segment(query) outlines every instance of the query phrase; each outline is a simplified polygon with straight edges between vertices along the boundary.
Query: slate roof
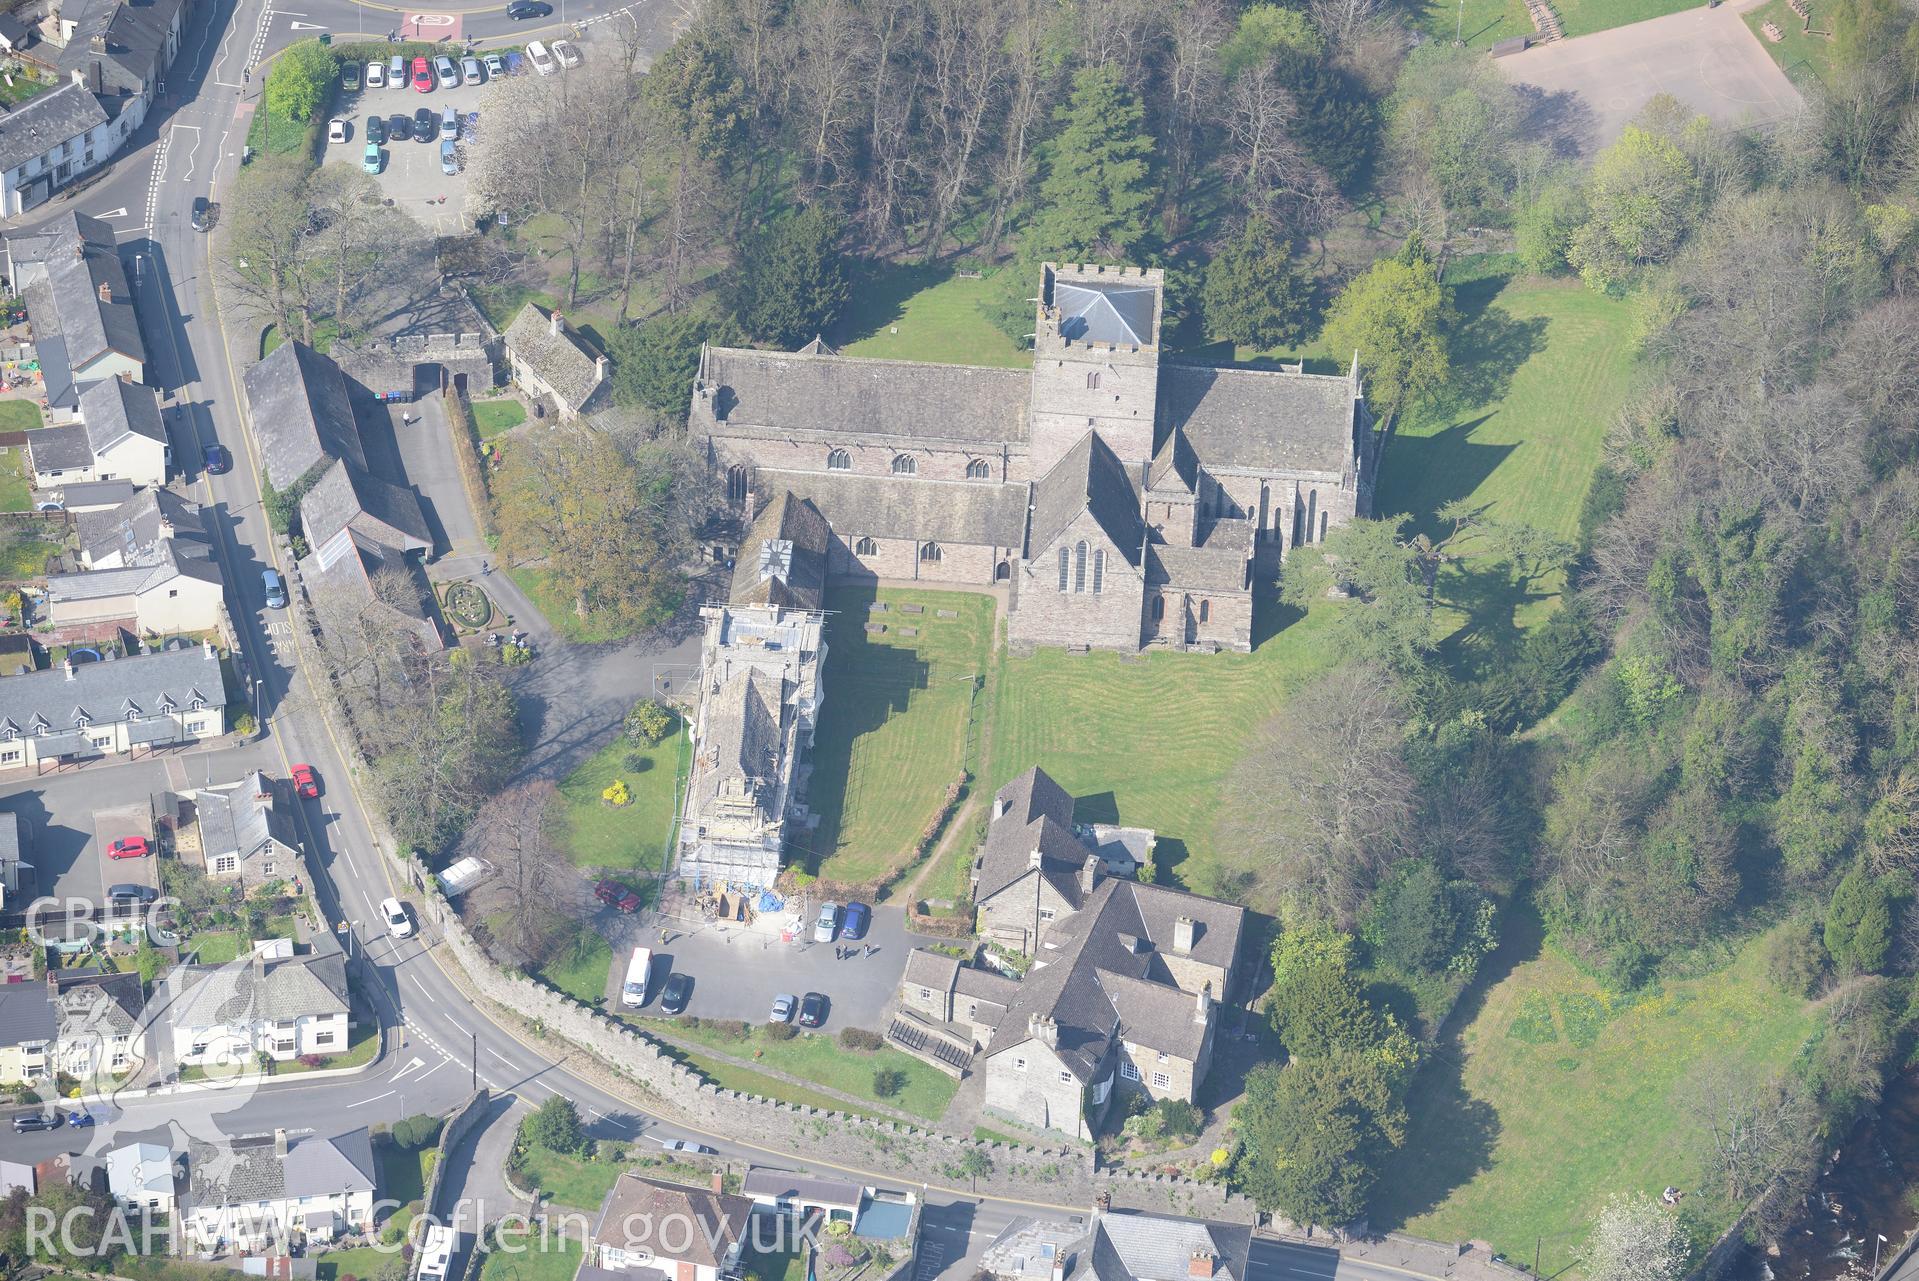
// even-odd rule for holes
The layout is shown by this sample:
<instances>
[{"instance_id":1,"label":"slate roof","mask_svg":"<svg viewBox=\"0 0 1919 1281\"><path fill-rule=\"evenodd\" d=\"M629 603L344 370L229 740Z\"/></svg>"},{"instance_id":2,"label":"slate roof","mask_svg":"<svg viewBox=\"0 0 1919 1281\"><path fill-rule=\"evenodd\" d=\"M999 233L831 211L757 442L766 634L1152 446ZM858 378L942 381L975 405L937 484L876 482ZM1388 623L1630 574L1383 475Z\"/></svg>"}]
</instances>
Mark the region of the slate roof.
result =
<instances>
[{"instance_id":1,"label":"slate roof","mask_svg":"<svg viewBox=\"0 0 1919 1281\"><path fill-rule=\"evenodd\" d=\"M90 967L83 970L50 972L51 994L62 1029L62 1039L83 1031L106 1035L126 1035L135 1032L141 1024L144 1004L141 979L137 973L105 973Z\"/></svg>"},{"instance_id":2,"label":"slate roof","mask_svg":"<svg viewBox=\"0 0 1919 1281\"><path fill-rule=\"evenodd\" d=\"M276 489L289 489L324 458L341 459L365 471L366 461L344 376L332 360L299 342L286 342L245 372L243 384L267 476Z\"/></svg>"},{"instance_id":3,"label":"slate roof","mask_svg":"<svg viewBox=\"0 0 1919 1281\"><path fill-rule=\"evenodd\" d=\"M1245 592L1251 590L1246 576L1250 546L1238 547L1227 545L1190 548L1167 544L1149 544L1146 549L1148 586L1164 586L1214 592Z\"/></svg>"},{"instance_id":4,"label":"slate roof","mask_svg":"<svg viewBox=\"0 0 1919 1281\"><path fill-rule=\"evenodd\" d=\"M1157 425L1161 432L1176 429L1184 433L1208 469L1283 470L1342 476L1350 466L1354 452L1356 385L1351 377L1202 367L1167 362L1159 367Z\"/></svg>"},{"instance_id":5,"label":"slate roof","mask_svg":"<svg viewBox=\"0 0 1919 1281\"><path fill-rule=\"evenodd\" d=\"M168 703L184 714L197 698L205 707L224 708L226 695L218 660L210 646L188 646L76 665L70 676L60 667L0 680L0 731L12 729L22 736L34 734L36 725L43 725L51 732L75 727L82 712L92 721L124 720L131 711L148 718L160 714Z\"/></svg>"},{"instance_id":6,"label":"slate roof","mask_svg":"<svg viewBox=\"0 0 1919 1281\"><path fill-rule=\"evenodd\" d=\"M56 1013L45 984L28 982L16 984L0 984L0 1042L10 1045L53 1040L57 1031Z\"/></svg>"},{"instance_id":7,"label":"slate roof","mask_svg":"<svg viewBox=\"0 0 1919 1281\"><path fill-rule=\"evenodd\" d=\"M288 1020L347 1012L348 1004L344 957L336 946L323 951L317 950L295 957L234 963L179 966L169 974L170 1018L179 1027L192 1029L268 1020Z\"/></svg>"},{"instance_id":8,"label":"slate roof","mask_svg":"<svg viewBox=\"0 0 1919 1281\"><path fill-rule=\"evenodd\" d=\"M417 569L408 563L403 552L350 529L342 537L341 553L322 566L317 552L309 557L307 578L315 597L337 592L358 602L358 608L382 610L406 627L428 653L443 649L446 643L428 603L428 592L419 589ZM416 589L391 600L375 593L374 577L389 567L406 576Z\"/></svg>"},{"instance_id":9,"label":"slate roof","mask_svg":"<svg viewBox=\"0 0 1919 1281\"><path fill-rule=\"evenodd\" d=\"M0 865L18 863L23 857L19 815L10 811L0 813Z\"/></svg>"},{"instance_id":10,"label":"slate roof","mask_svg":"<svg viewBox=\"0 0 1919 1281\"><path fill-rule=\"evenodd\" d=\"M51 150L57 144L72 139L108 122L108 115L93 94L80 84L68 83L56 89L37 95L0 117L0 168L15 168Z\"/></svg>"},{"instance_id":11,"label":"slate roof","mask_svg":"<svg viewBox=\"0 0 1919 1281\"><path fill-rule=\"evenodd\" d=\"M785 489L762 510L741 545L733 575L729 600L735 605L766 604L795 609L818 610L823 604L828 551L833 531L816 506ZM762 552L768 543L785 544L769 557Z\"/></svg>"},{"instance_id":12,"label":"slate roof","mask_svg":"<svg viewBox=\"0 0 1919 1281\"><path fill-rule=\"evenodd\" d=\"M1174 920L1191 916L1198 926L1191 958L1230 971L1244 925L1243 907L1122 878L1101 881L1082 909L1054 924L1046 945L1046 963L1029 970L986 1052L988 1057L1029 1040L1029 1019L1036 1014L1052 1017L1058 1028L1057 1054L1082 1082L1091 1082L1107 1055L1115 1022L1123 1039L1191 1059L1197 1056L1205 1029L1196 1019L1198 995L1180 990L1159 952L1172 946Z\"/></svg>"},{"instance_id":13,"label":"slate roof","mask_svg":"<svg viewBox=\"0 0 1919 1281\"><path fill-rule=\"evenodd\" d=\"M58 56L57 65L62 72L84 71L98 60L102 69L102 90L111 95L137 95L147 82L157 79L162 67L168 32L187 0L140 0L136 3L125 3L120 0L63 0L61 16L76 23L74 36ZM93 50L91 41L97 36L105 39L105 53Z\"/></svg>"},{"instance_id":14,"label":"slate roof","mask_svg":"<svg viewBox=\"0 0 1919 1281\"><path fill-rule=\"evenodd\" d=\"M771 1199L779 1201L858 1206L865 1194L864 1186L854 1182L813 1177L790 1171L757 1166L749 1168L742 1181L741 1195L750 1199Z\"/></svg>"},{"instance_id":15,"label":"slate roof","mask_svg":"<svg viewBox=\"0 0 1919 1281\"><path fill-rule=\"evenodd\" d=\"M957 958L922 948L915 948L909 951L901 980L902 986L922 987L932 991L951 991L960 963Z\"/></svg>"},{"instance_id":16,"label":"slate roof","mask_svg":"<svg viewBox=\"0 0 1919 1281\"><path fill-rule=\"evenodd\" d=\"M150 386L112 377L88 385L79 393L78 406L93 454L97 457L130 436L138 435L165 447L167 438L161 416L158 391Z\"/></svg>"},{"instance_id":17,"label":"slate roof","mask_svg":"<svg viewBox=\"0 0 1919 1281\"><path fill-rule=\"evenodd\" d=\"M330 1197L345 1193L377 1190L370 1135L365 1127L331 1137L311 1135L290 1139L285 1157L278 1154L275 1135L251 1136L226 1141L218 1147L195 1139L190 1146L191 1196L197 1206L240 1206L272 1201Z\"/></svg>"},{"instance_id":18,"label":"slate roof","mask_svg":"<svg viewBox=\"0 0 1919 1281\"><path fill-rule=\"evenodd\" d=\"M1038 555L1051 545L1082 511L1090 512L1113 545L1132 566L1139 567L1145 535L1140 498L1133 476L1097 432L1089 431L1034 484L1029 549Z\"/></svg>"},{"instance_id":19,"label":"slate roof","mask_svg":"<svg viewBox=\"0 0 1919 1281\"><path fill-rule=\"evenodd\" d=\"M34 470L38 472L87 468L93 464L93 453L86 426L76 422L41 428L28 435L27 447Z\"/></svg>"},{"instance_id":20,"label":"slate roof","mask_svg":"<svg viewBox=\"0 0 1919 1281\"><path fill-rule=\"evenodd\" d=\"M865 434L998 443L1025 440L1030 392L1030 371L715 347L704 351L694 399L694 417L705 422L815 432L843 439Z\"/></svg>"},{"instance_id":21,"label":"slate roof","mask_svg":"<svg viewBox=\"0 0 1919 1281\"><path fill-rule=\"evenodd\" d=\"M701 756L711 756L715 764L701 772L697 813L705 814L728 782L741 784L763 810L770 803L777 784L782 743L780 719L781 696L780 679L755 667L743 666L712 695ZM766 814L767 822L778 818L777 814Z\"/></svg>"},{"instance_id":22,"label":"slate roof","mask_svg":"<svg viewBox=\"0 0 1919 1281\"><path fill-rule=\"evenodd\" d=\"M56 603L106 599L124 595L138 595L183 578L218 586L223 580L208 546L189 539L160 539L148 552L148 557L137 563L121 567L47 576L46 582L49 601Z\"/></svg>"},{"instance_id":23,"label":"slate roof","mask_svg":"<svg viewBox=\"0 0 1919 1281\"><path fill-rule=\"evenodd\" d=\"M810 501L849 546L861 536L1020 548L1024 532L1028 486L917 480L841 473L760 470L760 478Z\"/></svg>"},{"instance_id":24,"label":"slate roof","mask_svg":"<svg viewBox=\"0 0 1919 1281\"><path fill-rule=\"evenodd\" d=\"M397 544L401 551L430 549L433 541L416 493L371 475L360 466L344 460L335 463L324 472L300 502L301 524L310 545L317 550L350 525L382 542ZM369 528L367 521L377 522Z\"/></svg>"},{"instance_id":25,"label":"slate roof","mask_svg":"<svg viewBox=\"0 0 1919 1281\"><path fill-rule=\"evenodd\" d=\"M598 353L573 331L562 317L555 333L551 320L552 314L529 301L514 319L504 334L505 343L511 354L538 375L570 409L577 411L589 402L606 380L597 362Z\"/></svg>"},{"instance_id":26,"label":"slate roof","mask_svg":"<svg viewBox=\"0 0 1919 1281\"><path fill-rule=\"evenodd\" d=\"M593 1244L625 1250L643 1250L659 1259L718 1268L733 1245L744 1238L754 1204L744 1197L644 1178L630 1172L623 1174L607 1194ZM699 1229L688 1232L689 1223Z\"/></svg>"},{"instance_id":27,"label":"slate roof","mask_svg":"<svg viewBox=\"0 0 1919 1281\"><path fill-rule=\"evenodd\" d=\"M1103 1213L1096 1220L1089 1260L1091 1271L1102 1281L1187 1281L1194 1256L1206 1254L1213 1260L1212 1281L1247 1281L1252 1227L1245 1225L1209 1222L1154 1215Z\"/></svg>"},{"instance_id":28,"label":"slate roof","mask_svg":"<svg viewBox=\"0 0 1919 1281\"><path fill-rule=\"evenodd\" d=\"M85 481L54 485L42 489L36 497L41 501L55 502L67 511L81 517L82 547L86 545L85 520L100 511L120 506L134 497L137 490L131 481L122 479Z\"/></svg>"},{"instance_id":29,"label":"slate roof","mask_svg":"<svg viewBox=\"0 0 1919 1281\"><path fill-rule=\"evenodd\" d=\"M36 348L46 363L45 336L56 336L64 345L68 368L84 366L110 351L145 364L147 356L113 233L105 223L73 211L52 220L35 246L27 250L40 269L21 273L24 282L22 290L34 331ZM111 300L102 303L99 295L102 284L107 286Z\"/></svg>"},{"instance_id":30,"label":"slate roof","mask_svg":"<svg viewBox=\"0 0 1919 1281\"><path fill-rule=\"evenodd\" d=\"M299 848L291 817L275 805L273 784L258 770L232 784L198 790L195 800L203 852L209 858L232 854L245 861L274 843L292 849Z\"/></svg>"},{"instance_id":31,"label":"slate roof","mask_svg":"<svg viewBox=\"0 0 1919 1281\"><path fill-rule=\"evenodd\" d=\"M1154 340L1158 288L1145 284L1056 280L1053 291L1053 302L1060 314L1060 335L1067 340L1133 346L1149 346Z\"/></svg>"},{"instance_id":32,"label":"slate roof","mask_svg":"<svg viewBox=\"0 0 1919 1281\"><path fill-rule=\"evenodd\" d=\"M1028 872L1035 848L1042 853L1041 871L1070 903L1079 902L1078 872L1092 852L1075 836L1072 825L1074 799L1042 770L1035 766L1000 789L995 798L995 813L980 851L980 863L975 889L975 902L983 903Z\"/></svg>"},{"instance_id":33,"label":"slate roof","mask_svg":"<svg viewBox=\"0 0 1919 1281\"><path fill-rule=\"evenodd\" d=\"M200 508L168 489L151 488L137 492L111 510L80 513L75 520L85 564L100 569L116 563L126 565L152 564L164 559L166 542L173 540L210 548Z\"/></svg>"}]
</instances>

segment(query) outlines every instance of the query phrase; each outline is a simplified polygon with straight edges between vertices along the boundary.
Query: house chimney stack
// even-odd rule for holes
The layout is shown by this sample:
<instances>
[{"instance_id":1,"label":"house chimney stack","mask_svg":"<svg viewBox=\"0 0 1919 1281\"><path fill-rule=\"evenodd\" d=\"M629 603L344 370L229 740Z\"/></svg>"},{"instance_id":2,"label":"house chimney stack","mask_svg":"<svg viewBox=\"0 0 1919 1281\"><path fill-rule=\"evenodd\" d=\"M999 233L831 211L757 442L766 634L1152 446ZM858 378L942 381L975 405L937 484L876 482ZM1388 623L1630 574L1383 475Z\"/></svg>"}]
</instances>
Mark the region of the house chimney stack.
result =
<instances>
[{"instance_id":1,"label":"house chimney stack","mask_svg":"<svg viewBox=\"0 0 1919 1281\"><path fill-rule=\"evenodd\" d=\"M276 1128L274 1132L274 1146L276 1158L283 1161L287 1158L289 1145L287 1133L284 1128Z\"/></svg>"},{"instance_id":2,"label":"house chimney stack","mask_svg":"<svg viewBox=\"0 0 1919 1281\"><path fill-rule=\"evenodd\" d=\"M992 819L997 820L1004 816L1006 809L1006 803L1003 796L996 795L993 806Z\"/></svg>"},{"instance_id":3,"label":"house chimney stack","mask_svg":"<svg viewBox=\"0 0 1919 1281\"><path fill-rule=\"evenodd\" d=\"M1080 872L1080 887L1083 894L1090 895L1098 885L1104 861L1097 855L1090 855L1085 859Z\"/></svg>"},{"instance_id":4,"label":"house chimney stack","mask_svg":"<svg viewBox=\"0 0 1919 1281\"><path fill-rule=\"evenodd\" d=\"M1058 1026L1054 1019L1042 1014L1035 1013L1029 1016L1029 1035L1040 1041L1049 1048L1056 1049L1058 1044Z\"/></svg>"},{"instance_id":5,"label":"house chimney stack","mask_svg":"<svg viewBox=\"0 0 1919 1281\"><path fill-rule=\"evenodd\" d=\"M1029 854L1029 867L1036 870L1042 866L1043 858L1043 853L1039 846L1036 844Z\"/></svg>"},{"instance_id":6,"label":"house chimney stack","mask_svg":"<svg viewBox=\"0 0 1919 1281\"><path fill-rule=\"evenodd\" d=\"M1186 956L1191 954L1196 940L1197 924L1190 916L1180 916L1175 920L1173 944L1174 951L1177 955Z\"/></svg>"},{"instance_id":7,"label":"house chimney stack","mask_svg":"<svg viewBox=\"0 0 1919 1281\"><path fill-rule=\"evenodd\" d=\"M1206 1281L1214 1276L1215 1260L1212 1254L1203 1250L1197 1250L1192 1253L1189 1262L1188 1277Z\"/></svg>"},{"instance_id":8,"label":"house chimney stack","mask_svg":"<svg viewBox=\"0 0 1919 1281\"><path fill-rule=\"evenodd\" d=\"M104 33L94 35L90 38L89 47L92 52L102 54L107 53L107 42L106 37Z\"/></svg>"},{"instance_id":9,"label":"house chimney stack","mask_svg":"<svg viewBox=\"0 0 1919 1281\"><path fill-rule=\"evenodd\" d=\"M596 373L596 380L603 380L607 375L607 359L603 354L595 357Z\"/></svg>"},{"instance_id":10,"label":"house chimney stack","mask_svg":"<svg viewBox=\"0 0 1919 1281\"><path fill-rule=\"evenodd\" d=\"M714 1171L711 1176L711 1189L714 1194L719 1195L724 1195L724 1190L723 1173L719 1171Z\"/></svg>"},{"instance_id":11,"label":"house chimney stack","mask_svg":"<svg viewBox=\"0 0 1919 1281\"><path fill-rule=\"evenodd\" d=\"M111 303L113 300L112 288L109 282L102 281L99 286L98 293L99 301L103 303Z\"/></svg>"},{"instance_id":12,"label":"house chimney stack","mask_svg":"<svg viewBox=\"0 0 1919 1281\"><path fill-rule=\"evenodd\" d=\"M556 310L551 314L549 322L549 331L551 336L559 337L563 331L563 314Z\"/></svg>"},{"instance_id":13,"label":"house chimney stack","mask_svg":"<svg viewBox=\"0 0 1919 1281\"><path fill-rule=\"evenodd\" d=\"M1197 997L1195 1014L1194 1019L1195 1023L1203 1025L1208 1021L1211 1004L1211 986L1209 981L1202 988Z\"/></svg>"}]
</instances>

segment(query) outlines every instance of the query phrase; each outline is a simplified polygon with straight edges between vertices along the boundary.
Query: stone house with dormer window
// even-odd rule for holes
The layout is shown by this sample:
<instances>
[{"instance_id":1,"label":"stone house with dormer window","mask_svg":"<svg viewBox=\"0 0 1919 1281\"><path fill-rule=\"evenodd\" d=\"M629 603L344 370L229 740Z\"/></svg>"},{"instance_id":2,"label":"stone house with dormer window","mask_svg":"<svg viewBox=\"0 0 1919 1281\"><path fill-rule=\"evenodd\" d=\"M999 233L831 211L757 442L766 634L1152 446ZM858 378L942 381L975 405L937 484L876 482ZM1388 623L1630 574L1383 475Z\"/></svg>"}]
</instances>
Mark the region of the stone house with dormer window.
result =
<instances>
[{"instance_id":1,"label":"stone house with dormer window","mask_svg":"<svg viewBox=\"0 0 1919 1281\"><path fill-rule=\"evenodd\" d=\"M78 665L68 659L59 667L0 680L0 769L44 769L116 755L138 754L215 737L225 732L225 689L218 655L210 644L150 651Z\"/></svg>"}]
</instances>

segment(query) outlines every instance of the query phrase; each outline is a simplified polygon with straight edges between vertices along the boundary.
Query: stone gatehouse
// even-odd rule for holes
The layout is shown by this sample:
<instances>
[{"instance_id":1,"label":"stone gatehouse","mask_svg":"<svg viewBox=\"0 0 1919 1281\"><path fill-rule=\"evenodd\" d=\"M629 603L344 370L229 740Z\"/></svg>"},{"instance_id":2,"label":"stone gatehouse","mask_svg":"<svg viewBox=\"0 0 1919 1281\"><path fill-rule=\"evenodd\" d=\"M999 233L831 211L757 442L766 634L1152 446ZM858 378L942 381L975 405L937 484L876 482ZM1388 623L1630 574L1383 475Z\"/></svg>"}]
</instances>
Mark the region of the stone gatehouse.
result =
<instances>
[{"instance_id":1,"label":"stone gatehouse","mask_svg":"<svg viewBox=\"0 0 1919 1281\"><path fill-rule=\"evenodd\" d=\"M1174 360L1162 352L1163 278L1157 269L1048 263L1042 269L1031 371L843 357L818 340L794 354L708 346L702 353L689 418L746 518L785 492L810 501L832 526L829 574L1009 588L1009 640L1016 646L1251 648L1253 586L1291 547L1320 541L1332 526L1370 513L1380 444L1355 362L1345 376L1205 366Z\"/></svg>"}]
</instances>

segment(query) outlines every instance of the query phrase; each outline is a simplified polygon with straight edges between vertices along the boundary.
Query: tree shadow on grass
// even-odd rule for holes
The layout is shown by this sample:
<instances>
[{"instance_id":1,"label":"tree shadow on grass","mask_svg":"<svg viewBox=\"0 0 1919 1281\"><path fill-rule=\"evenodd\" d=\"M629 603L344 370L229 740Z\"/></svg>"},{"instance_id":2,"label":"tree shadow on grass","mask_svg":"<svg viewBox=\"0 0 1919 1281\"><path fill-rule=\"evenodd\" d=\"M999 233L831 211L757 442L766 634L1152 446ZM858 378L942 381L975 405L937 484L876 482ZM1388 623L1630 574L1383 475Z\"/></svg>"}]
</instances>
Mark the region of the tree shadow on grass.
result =
<instances>
[{"instance_id":1,"label":"tree shadow on grass","mask_svg":"<svg viewBox=\"0 0 1919 1281\"><path fill-rule=\"evenodd\" d=\"M1410 515L1406 535L1424 533L1437 538L1446 532L1433 513L1447 502L1472 495L1516 448L1517 444L1483 444L1472 441L1473 433L1491 419L1490 413L1457 423L1431 435L1397 435L1389 442L1381 468L1383 474L1376 510L1381 513Z\"/></svg>"},{"instance_id":2,"label":"tree shadow on grass","mask_svg":"<svg viewBox=\"0 0 1919 1281\"><path fill-rule=\"evenodd\" d=\"M1544 350L1548 321L1542 317L1517 318L1493 302L1511 278L1495 275L1463 283L1454 290L1453 301L1460 318L1449 343L1454 359L1441 404L1458 411L1493 405L1506 396L1513 373L1530 358Z\"/></svg>"},{"instance_id":3,"label":"tree shadow on grass","mask_svg":"<svg viewBox=\"0 0 1919 1281\"><path fill-rule=\"evenodd\" d=\"M1543 923L1529 903L1516 902L1509 906L1499 947L1486 958L1474 983L1466 989L1442 1028L1436 1045L1415 1079L1407 1101L1409 1122L1406 1142L1387 1163L1372 1210L1374 1227L1394 1229L1444 1203L1456 1189L1488 1169L1502 1126L1493 1105L1470 1095L1464 1083L1465 1056L1458 1032L1477 1018L1491 989L1510 975L1517 966L1538 957L1544 941Z\"/></svg>"},{"instance_id":4,"label":"tree shadow on grass","mask_svg":"<svg viewBox=\"0 0 1919 1281\"><path fill-rule=\"evenodd\" d=\"M1524 635L1517 614L1531 603L1553 599L1558 593L1536 590L1531 583L1515 583L1504 563L1488 559L1456 566L1440 580L1438 598L1442 605L1465 614L1467 620L1440 645L1440 653L1447 666L1462 676L1483 676L1490 665L1515 652Z\"/></svg>"},{"instance_id":5,"label":"tree shadow on grass","mask_svg":"<svg viewBox=\"0 0 1919 1281\"><path fill-rule=\"evenodd\" d=\"M854 282L848 308L830 328L828 338L834 346L843 347L872 336L904 318L907 299L948 280L954 271L950 264L931 264L877 268L864 273Z\"/></svg>"}]
</instances>

